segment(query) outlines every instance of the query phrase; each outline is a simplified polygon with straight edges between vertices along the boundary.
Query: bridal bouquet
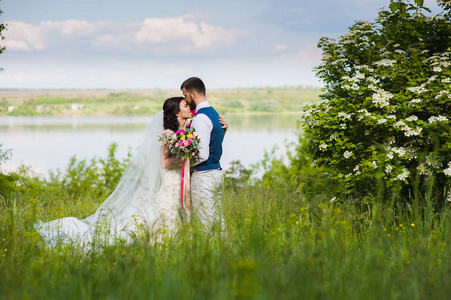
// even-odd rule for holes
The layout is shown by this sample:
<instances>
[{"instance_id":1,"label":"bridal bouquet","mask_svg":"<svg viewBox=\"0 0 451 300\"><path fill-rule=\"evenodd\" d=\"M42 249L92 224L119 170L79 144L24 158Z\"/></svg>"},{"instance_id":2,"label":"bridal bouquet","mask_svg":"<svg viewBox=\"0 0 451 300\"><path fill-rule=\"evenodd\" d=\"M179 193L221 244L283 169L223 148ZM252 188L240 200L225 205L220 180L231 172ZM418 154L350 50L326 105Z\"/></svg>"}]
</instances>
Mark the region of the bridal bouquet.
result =
<instances>
[{"instance_id":1,"label":"bridal bouquet","mask_svg":"<svg viewBox=\"0 0 451 300\"><path fill-rule=\"evenodd\" d=\"M188 120L184 128L177 131L170 136L161 135L160 140L166 142L173 156L177 158L181 158L183 160L189 159L192 161L197 158L198 158L200 146L200 140L195 130L191 126L191 120Z\"/></svg>"},{"instance_id":2,"label":"bridal bouquet","mask_svg":"<svg viewBox=\"0 0 451 300\"><path fill-rule=\"evenodd\" d=\"M177 131L169 137L163 134L160 138L160 141L164 141L167 145L173 156L182 160L181 179L181 205L184 210L189 211L190 209L190 162L199 156L200 140L195 130L191 126L192 119L188 119L184 128Z\"/></svg>"}]
</instances>

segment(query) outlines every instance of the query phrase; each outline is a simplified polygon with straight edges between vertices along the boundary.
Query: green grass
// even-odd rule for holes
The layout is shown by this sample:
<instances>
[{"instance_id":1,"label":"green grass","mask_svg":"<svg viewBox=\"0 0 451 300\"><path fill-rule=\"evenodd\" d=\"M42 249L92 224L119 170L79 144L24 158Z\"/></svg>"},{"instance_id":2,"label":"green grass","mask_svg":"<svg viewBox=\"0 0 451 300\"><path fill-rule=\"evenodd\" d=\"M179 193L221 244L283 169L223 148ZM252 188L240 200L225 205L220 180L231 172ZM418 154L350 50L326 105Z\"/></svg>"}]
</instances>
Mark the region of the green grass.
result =
<instances>
[{"instance_id":1,"label":"green grass","mask_svg":"<svg viewBox=\"0 0 451 300\"><path fill-rule=\"evenodd\" d=\"M133 91L103 93L99 94L94 91L90 94L86 91L77 95L76 92L66 91L46 91L46 94L28 96L25 90L21 96L13 95L3 97L0 103L0 115L137 115L154 114L161 109L165 99L175 96L182 96L180 91L155 89L157 90L142 91L134 93ZM206 93L208 99L220 113L234 114L253 113L263 114L268 113L291 113L300 111L303 104L316 101L320 92L320 88L302 87L289 87L285 88L241 88L217 90L210 90ZM72 111L72 104L82 105L82 110ZM8 112L8 106L14 106L14 111Z\"/></svg>"},{"instance_id":2,"label":"green grass","mask_svg":"<svg viewBox=\"0 0 451 300\"><path fill-rule=\"evenodd\" d=\"M24 194L12 194L0 199L0 298L7 299L220 299L447 299L451 293L451 224L447 209L437 214L431 206L413 208L417 213L397 212L392 208L376 204L371 208L360 208L340 203L328 204L325 196L307 198L283 185L265 186L261 184L240 187L226 183L223 193L223 211L227 226L227 232L217 229L208 236L194 223L181 227L178 234L159 243L151 243L145 235L129 246L122 243L103 248L102 252L81 253L69 247L62 247L55 251L47 250L31 225L38 219L49 220L66 216L85 217L93 213L101 200L88 196L61 197L51 193L32 198Z\"/></svg>"}]
</instances>

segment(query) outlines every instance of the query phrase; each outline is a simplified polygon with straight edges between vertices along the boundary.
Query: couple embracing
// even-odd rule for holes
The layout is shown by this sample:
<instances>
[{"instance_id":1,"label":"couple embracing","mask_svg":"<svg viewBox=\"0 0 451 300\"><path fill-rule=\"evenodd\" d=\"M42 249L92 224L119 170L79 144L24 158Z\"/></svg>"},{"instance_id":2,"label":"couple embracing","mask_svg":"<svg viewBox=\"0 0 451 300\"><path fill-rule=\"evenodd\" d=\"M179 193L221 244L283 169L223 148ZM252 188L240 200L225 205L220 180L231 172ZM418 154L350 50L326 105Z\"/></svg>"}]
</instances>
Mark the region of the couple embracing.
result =
<instances>
[{"instance_id":1,"label":"couple embracing","mask_svg":"<svg viewBox=\"0 0 451 300\"><path fill-rule=\"evenodd\" d=\"M139 147L135 151L115 190L99 207L94 214L82 220L72 217L63 218L44 223L40 222L34 225L49 247L53 247L60 243L76 243L89 250L95 243L110 244L119 239L130 242L138 234L149 234L157 239L162 232L174 234L185 218L197 218L208 232L216 221L222 225L221 206L221 189L223 177L220 162L222 151L222 144L227 127L227 123L207 101L205 85L200 78L192 77L183 82L181 87L184 97L175 97L167 99L163 105L163 110L154 116ZM178 130L185 128L189 122L200 139L200 147L197 159L191 169L191 212L186 213L181 207L181 159L174 156L165 142L160 141L162 135L171 136Z\"/></svg>"}]
</instances>

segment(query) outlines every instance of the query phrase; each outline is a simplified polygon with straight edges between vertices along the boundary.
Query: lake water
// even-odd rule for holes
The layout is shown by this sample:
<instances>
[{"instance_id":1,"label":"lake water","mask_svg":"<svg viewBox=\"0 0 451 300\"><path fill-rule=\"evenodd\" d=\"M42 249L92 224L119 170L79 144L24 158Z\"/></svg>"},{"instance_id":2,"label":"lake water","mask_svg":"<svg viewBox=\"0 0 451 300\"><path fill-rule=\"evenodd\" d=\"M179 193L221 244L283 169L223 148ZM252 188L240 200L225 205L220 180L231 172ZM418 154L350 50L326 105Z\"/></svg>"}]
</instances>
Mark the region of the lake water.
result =
<instances>
[{"instance_id":1,"label":"lake water","mask_svg":"<svg viewBox=\"0 0 451 300\"><path fill-rule=\"evenodd\" d=\"M134 149L141 139L152 116L58 117L42 117L0 116L0 144L4 144L2 149L12 149L13 157L1 166L2 170L9 171L16 170L19 165L24 164L31 167L33 171L44 176L48 176L48 171L57 169L64 170L72 156L76 155L77 159L90 159L94 157L106 158L107 154L107 148L113 141L118 144L117 158L125 157L130 148ZM248 166L263 159L265 151L270 151L275 145L279 145L278 155L286 154L285 143L296 141L297 115L235 115L225 116L229 125L229 129L225 137L221 162L224 169L229 167L231 161L240 160L244 166Z\"/></svg>"}]
</instances>

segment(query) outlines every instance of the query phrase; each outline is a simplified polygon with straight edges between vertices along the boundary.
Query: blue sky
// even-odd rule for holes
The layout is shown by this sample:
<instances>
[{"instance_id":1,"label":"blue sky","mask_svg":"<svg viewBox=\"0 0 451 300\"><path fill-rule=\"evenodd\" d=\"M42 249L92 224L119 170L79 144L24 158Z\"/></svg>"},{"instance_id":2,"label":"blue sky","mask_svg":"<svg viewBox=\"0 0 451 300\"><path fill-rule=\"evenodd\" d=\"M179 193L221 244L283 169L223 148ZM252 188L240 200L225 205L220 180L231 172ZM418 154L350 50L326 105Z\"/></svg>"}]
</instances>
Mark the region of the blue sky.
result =
<instances>
[{"instance_id":1,"label":"blue sky","mask_svg":"<svg viewBox=\"0 0 451 300\"><path fill-rule=\"evenodd\" d=\"M200 76L210 88L226 88L235 87L321 85L311 69L320 63L320 51L316 46L319 39L324 36L336 38L347 31L356 19L372 21L380 8L389 6L389 0L320 0L312 1L290 0L246 0L236 1L196 0L192 1L170 0L160 1L146 0L1 0L0 7L3 11L0 21L9 25L5 40L0 42L8 48L0 57L0 66L5 69L0 74L0 88L118 88L123 89L172 88L177 90L183 80L191 76ZM425 0L426 6L436 8L435 1Z\"/></svg>"}]
</instances>

